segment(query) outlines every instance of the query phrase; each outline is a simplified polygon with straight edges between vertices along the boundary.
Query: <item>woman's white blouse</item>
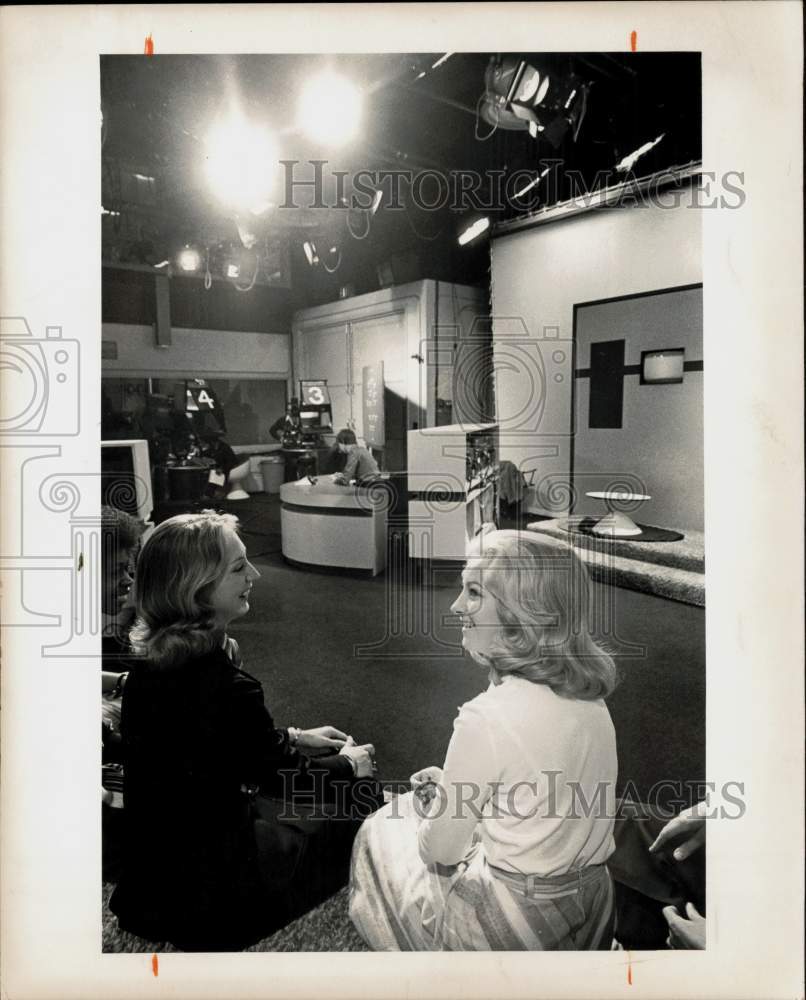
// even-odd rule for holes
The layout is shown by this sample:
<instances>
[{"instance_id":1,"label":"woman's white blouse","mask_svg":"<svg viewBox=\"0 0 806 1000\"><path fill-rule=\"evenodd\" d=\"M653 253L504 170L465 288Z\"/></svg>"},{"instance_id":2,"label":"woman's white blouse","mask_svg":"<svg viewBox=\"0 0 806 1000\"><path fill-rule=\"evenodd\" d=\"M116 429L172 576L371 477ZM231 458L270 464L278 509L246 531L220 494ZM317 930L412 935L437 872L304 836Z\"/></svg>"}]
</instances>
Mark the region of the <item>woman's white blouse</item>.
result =
<instances>
[{"instance_id":1,"label":"woman's white blouse","mask_svg":"<svg viewBox=\"0 0 806 1000\"><path fill-rule=\"evenodd\" d=\"M478 827L488 863L506 870L544 876L558 875L607 860L613 849L613 824L617 762L615 731L604 701L585 701L559 697L547 686L510 676L461 707L447 753L439 794L431 803L419 828L419 850L424 863L456 864L464 857Z\"/></svg>"}]
</instances>

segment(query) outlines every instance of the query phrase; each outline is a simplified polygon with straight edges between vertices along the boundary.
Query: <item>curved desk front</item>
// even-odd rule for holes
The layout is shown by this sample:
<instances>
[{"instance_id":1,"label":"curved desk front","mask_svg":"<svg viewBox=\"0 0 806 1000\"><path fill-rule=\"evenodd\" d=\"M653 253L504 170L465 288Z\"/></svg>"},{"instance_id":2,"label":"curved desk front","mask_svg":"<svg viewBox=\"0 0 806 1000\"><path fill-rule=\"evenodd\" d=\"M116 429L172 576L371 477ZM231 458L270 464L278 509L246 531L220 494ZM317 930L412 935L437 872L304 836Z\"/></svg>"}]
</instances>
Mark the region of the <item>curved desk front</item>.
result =
<instances>
[{"instance_id":1,"label":"curved desk front","mask_svg":"<svg viewBox=\"0 0 806 1000\"><path fill-rule=\"evenodd\" d=\"M377 489L349 486L337 486L329 480L312 483L302 480L284 484L281 488L281 523L283 556L293 561L312 565L370 570L374 576L385 569L388 497Z\"/></svg>"}]
</instances>

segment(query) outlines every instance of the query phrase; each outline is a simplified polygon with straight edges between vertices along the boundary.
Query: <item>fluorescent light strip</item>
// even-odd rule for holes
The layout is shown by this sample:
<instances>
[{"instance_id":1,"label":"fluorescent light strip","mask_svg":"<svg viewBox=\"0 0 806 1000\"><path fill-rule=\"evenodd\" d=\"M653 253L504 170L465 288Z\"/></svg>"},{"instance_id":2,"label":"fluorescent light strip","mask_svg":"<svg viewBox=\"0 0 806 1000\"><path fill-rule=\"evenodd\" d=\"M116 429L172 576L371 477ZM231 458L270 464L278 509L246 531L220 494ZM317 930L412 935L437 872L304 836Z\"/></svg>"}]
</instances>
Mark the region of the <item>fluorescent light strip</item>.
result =
<instances>
[{"instance_id":1,"label":"fluorescent light strip","mask_svg":"<svg viewBox=\"0 0 806 1000\"><path fill-rule=\"evenodd\" d=\"M458 241L460 246L465 245L487 230L490 225L490 221L489 217L485 217L476 221L470 226L459 236Z\"/></svg>"},{"instance_id":2,"label":"fluorescent light strip","mask_svg":"<svg viewBox=\"0 0 806 1000\"><path fill-rule=\"evenodd\" d=\"M547 167L522 189L514 194L514 198L520 198L537 185L549 171L550 167Z\"/></svg>"}]
</instances>

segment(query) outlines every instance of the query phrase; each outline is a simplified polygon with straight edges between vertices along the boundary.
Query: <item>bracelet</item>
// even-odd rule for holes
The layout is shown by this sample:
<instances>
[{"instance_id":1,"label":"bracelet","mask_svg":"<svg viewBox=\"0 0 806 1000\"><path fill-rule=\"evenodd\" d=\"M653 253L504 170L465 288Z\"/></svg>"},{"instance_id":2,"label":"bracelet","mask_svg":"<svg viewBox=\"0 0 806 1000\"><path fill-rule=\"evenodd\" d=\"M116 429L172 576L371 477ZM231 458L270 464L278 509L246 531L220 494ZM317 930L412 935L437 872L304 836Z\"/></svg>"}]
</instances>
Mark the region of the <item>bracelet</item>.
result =
<instances>
[{"instance_id":1,"label":"bracelet","mask_svg":"<svg viewBox=\"0 0 806 1000\"><path fill-rule=\"evenodd\" d=\"M288 727L287 731L290 745L295 746L298 742L301 734L301 730L297 728L293 727Z\"/></svg>"},{"instance_id":2,"label":"bracelet","mask_svg":"<svg viewBox=\"0 0 806 1000\"><path fill-rule=\"evenodd\" d=\"M118 698L122 697L123 689L127 681L129 672L127 671L120 674L117 679L111 694L112 698Z\"/></svg>"}]
</instances>

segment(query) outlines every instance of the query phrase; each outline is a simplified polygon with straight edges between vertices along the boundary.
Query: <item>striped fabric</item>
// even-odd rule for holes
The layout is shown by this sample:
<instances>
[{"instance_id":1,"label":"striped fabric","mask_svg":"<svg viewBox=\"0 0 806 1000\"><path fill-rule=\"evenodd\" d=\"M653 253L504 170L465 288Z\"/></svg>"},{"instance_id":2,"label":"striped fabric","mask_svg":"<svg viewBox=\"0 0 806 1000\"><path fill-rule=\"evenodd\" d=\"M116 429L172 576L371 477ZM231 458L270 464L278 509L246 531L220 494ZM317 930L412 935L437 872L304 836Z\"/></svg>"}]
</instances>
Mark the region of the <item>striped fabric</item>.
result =
<instances>
[{"instance_id":1,"label":"striped fabric","mask_svg":"<svg viewBox=\"0 0 806 1000\"><path fill-rule=\"evenodd\" d=\"M455 866L425 865L418 856L417 817L410 793L386 805L363 824L353 848L350 890L350 916L360 935L374 951L475 951L610 950L613 930L613 888L606 867L584 870L581 876L537 880L530 891L496 876L486 860L480 841L475 841L465 860Z\"/></svg>"}]
</instances>

